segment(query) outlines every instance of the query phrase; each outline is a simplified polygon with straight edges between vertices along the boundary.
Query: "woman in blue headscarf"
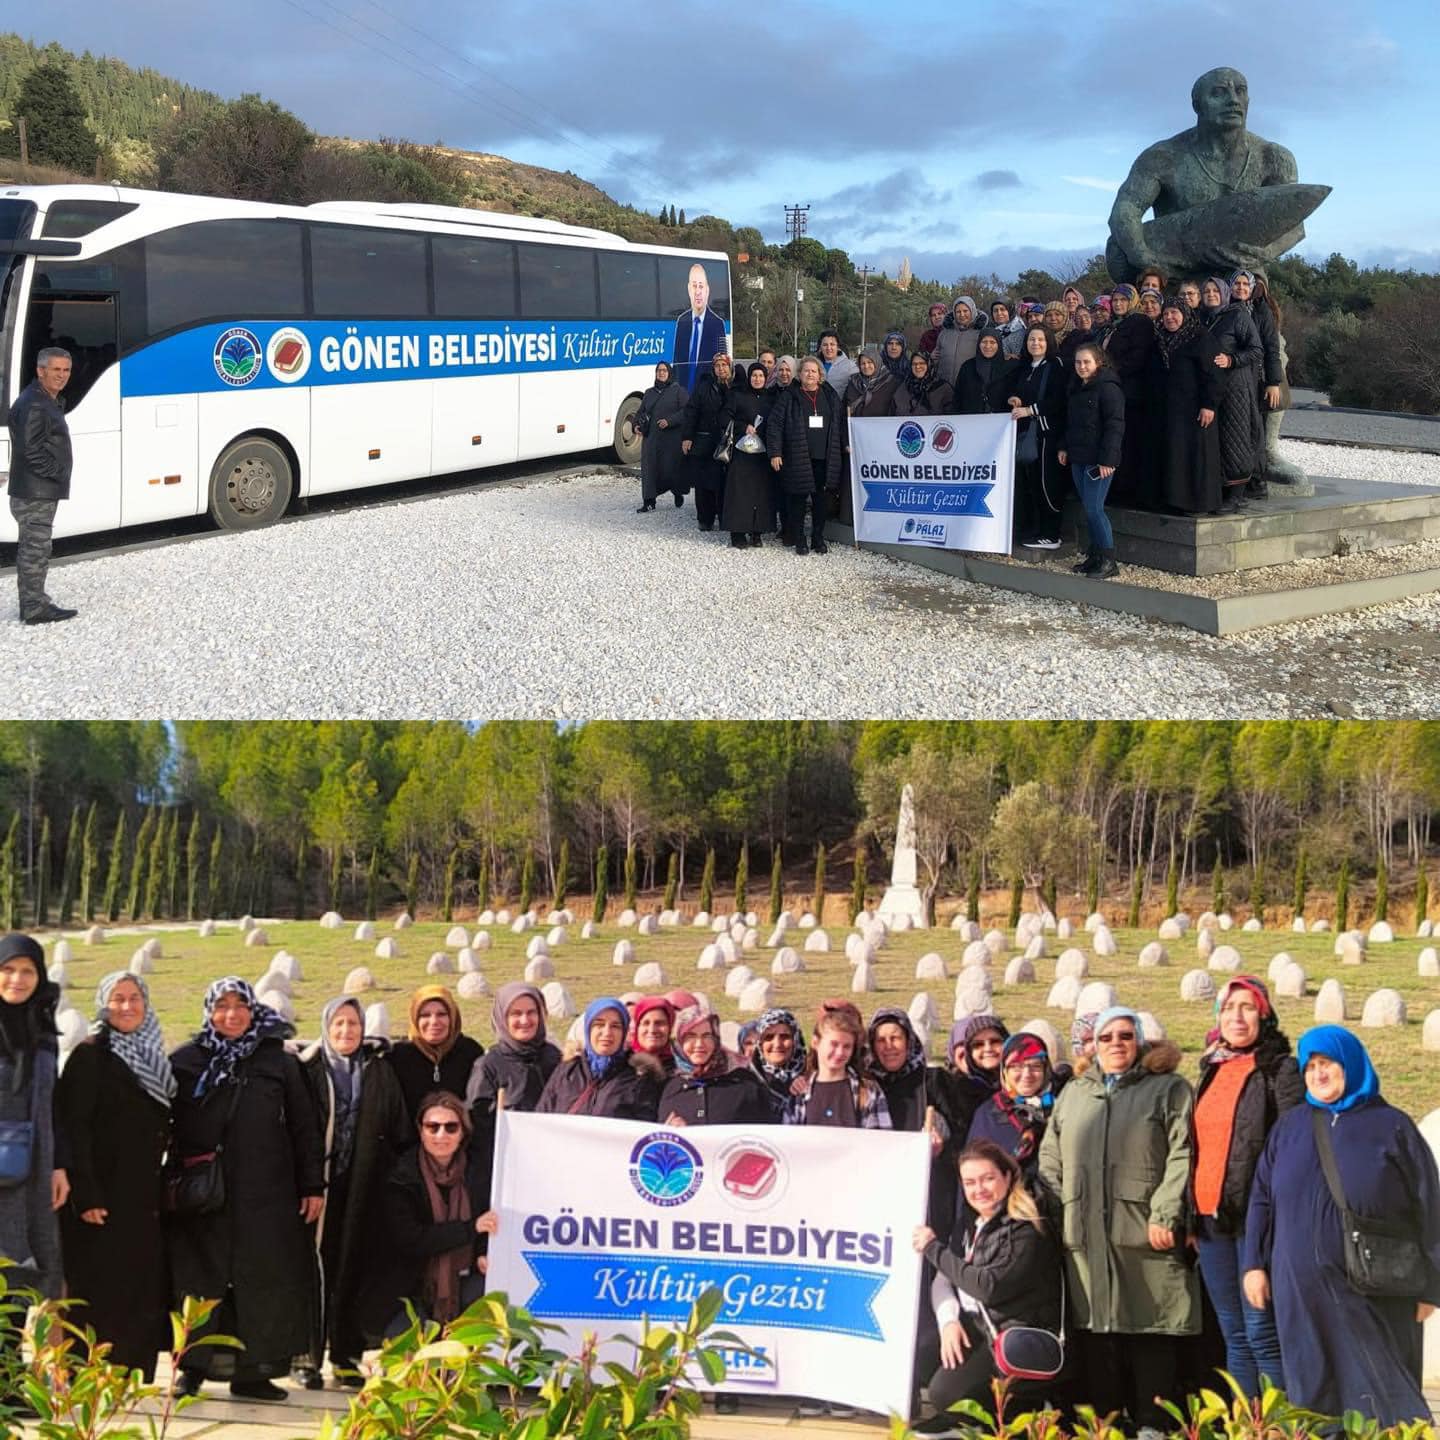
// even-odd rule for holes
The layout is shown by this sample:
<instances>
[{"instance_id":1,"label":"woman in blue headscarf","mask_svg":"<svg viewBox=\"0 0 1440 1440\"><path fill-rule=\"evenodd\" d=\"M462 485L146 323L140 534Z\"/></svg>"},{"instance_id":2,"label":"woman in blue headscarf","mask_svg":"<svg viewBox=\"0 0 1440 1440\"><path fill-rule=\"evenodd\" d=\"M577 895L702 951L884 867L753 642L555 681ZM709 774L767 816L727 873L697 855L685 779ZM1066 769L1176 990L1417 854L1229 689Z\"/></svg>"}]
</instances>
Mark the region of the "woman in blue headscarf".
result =
<instances>
[{"instance_id":1,"label":"woman in blue headscarf","mask_svg":"<svg viewBox=\"0 0 1440 1440\"><path fill-rule=\"evenodd\" d=\"M1274 1307L1288 1395L1293 1403L1331 1416L1354 1409L1386 1426L1431 1417L1421 1386L1422 1323L1440 1302L1440 1184L1435 1159L1411 1119L1381 1099L1378 1076L1362 1043L1342 1026L1323 1025L1304 1033L1297 1048L1308 1103L1291 1109L1275 1124L1256 1172L1247 1217L1244 1287L1251 1305ZM1399 1297L1363 1296L1350 1284L1346 1270L1344 1222L1325 1177L1318 1147L1328 1140L1348 1210L1410 1233L1419 1247L1413 1294Z\"/></svg>"},{"instance_id":2,"label":"woman in blue headscarf","mask_svg":"<svg viewBox=\"0 0 1440 1440\"><path fill-rule=\"evenodd\" d=\"M590 1003L582 1015L580 1044L569 1047L565 1057L550 1077L536 1107L537 1112L624 1118L655 1122L665 1072L655 1056L642 1050L627 1050L625 1043L631 1020L623 1002L613 997L600 997Z\"/></svg>"}]
</instances>

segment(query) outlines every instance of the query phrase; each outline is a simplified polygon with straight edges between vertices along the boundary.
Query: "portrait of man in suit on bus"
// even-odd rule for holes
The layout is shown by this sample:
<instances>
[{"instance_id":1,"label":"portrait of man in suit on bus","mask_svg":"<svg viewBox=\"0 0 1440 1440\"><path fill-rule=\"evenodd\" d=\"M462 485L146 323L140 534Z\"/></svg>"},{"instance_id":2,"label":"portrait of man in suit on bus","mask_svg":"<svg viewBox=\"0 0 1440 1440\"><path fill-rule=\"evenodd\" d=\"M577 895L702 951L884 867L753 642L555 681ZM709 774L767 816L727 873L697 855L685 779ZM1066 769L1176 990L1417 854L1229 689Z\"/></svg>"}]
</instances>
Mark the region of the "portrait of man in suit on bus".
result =
<instances>
[{"instance_id":1,"label":"portrait of man in suit on bus","mask_svg":"<svg viewBox=\"0 0 1440 1440\"><path fill-rule=\"evenodd\" d=\"M724 322L709 306L710 288L704 266L696 262L690 269L688 279L689 308L676 319L672 361L675 378L684 389L692 392L699 376L707 370L714 355L726 351L726 334Z\"/></svg>"}]
</instances>

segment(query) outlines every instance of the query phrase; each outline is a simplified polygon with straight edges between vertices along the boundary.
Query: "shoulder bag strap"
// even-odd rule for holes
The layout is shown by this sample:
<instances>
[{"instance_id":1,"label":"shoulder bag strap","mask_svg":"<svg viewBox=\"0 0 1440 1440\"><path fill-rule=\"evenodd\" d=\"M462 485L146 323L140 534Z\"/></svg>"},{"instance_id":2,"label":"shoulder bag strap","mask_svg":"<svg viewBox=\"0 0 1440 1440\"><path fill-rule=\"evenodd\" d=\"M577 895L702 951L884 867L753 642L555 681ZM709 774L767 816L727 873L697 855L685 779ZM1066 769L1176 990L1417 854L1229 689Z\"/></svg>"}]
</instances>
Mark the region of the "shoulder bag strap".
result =
<instances>
[{"instance_id":1,"label":"shoulder bag strap","mask_svg":"<svg viewBox=\"0 0 1440 1440\"><path fill-rule=\"evenodd\" d=\"M1312 1108L1312 1125L1318 1157L1332 1199L1341 1213L1345 1223L1349 1225L1350 1213L1336 1165L1327 1117L1319 1108Z\"/></svg>"}]
</instances>

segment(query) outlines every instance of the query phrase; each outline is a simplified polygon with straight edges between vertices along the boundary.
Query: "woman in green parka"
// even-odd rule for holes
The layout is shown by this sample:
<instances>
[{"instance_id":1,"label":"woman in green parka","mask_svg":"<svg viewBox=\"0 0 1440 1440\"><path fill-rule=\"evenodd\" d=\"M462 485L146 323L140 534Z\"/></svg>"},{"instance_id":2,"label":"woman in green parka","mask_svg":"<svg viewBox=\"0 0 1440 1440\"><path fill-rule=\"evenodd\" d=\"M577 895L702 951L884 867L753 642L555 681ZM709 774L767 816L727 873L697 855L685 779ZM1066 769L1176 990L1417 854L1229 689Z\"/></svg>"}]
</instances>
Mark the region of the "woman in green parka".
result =
<instances>
[{"instance_id":1,"label":"woman in green parka","mask_svg":"<svg viewBox=\"0 0 1440 1440\"><path fill-rule=\"evenodd\" d=\"M1116 1006L1102 1012L1095 1023L1095 1062L1081 1069L1058 1097L1039 1152L1039 1180L1062 1233L1069 1304L1077 1327L1081 1369L1092 1380L1090 1400L1100 1413L1125 1409L1142 1440L1163 1430L1167 1422L1154 1397L1176 1398L1182 1337L1198 1335L1201 1323L1200 1291L1186 1248L1193 1093L1189 1082L1176 1073L1181 1051L1169 1040L1145 1044L1140 1020L1132 1010Z\"/></svg>"}]
</instances>

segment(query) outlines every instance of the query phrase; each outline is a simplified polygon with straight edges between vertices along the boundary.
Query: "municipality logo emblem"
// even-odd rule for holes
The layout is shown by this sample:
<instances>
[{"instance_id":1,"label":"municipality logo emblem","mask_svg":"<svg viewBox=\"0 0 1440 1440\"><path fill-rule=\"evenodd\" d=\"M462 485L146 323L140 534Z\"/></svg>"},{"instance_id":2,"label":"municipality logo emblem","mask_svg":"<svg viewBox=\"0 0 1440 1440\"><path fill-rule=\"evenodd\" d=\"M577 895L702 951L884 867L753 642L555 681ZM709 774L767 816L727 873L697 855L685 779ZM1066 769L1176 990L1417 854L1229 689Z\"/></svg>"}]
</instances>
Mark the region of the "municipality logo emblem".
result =
<instances>
[{"instance_id":1,"label":"municipality logo emblem","mask_svg":"<svg viewBox=\"0 0 1440 1440\"><path fill-rule=\"evenodd\" d=\"M924 447L925 433L920 425L912 421L907 421L898 428L896 440L898 450L905 458L914 458L919 455Z\"/></svg>"},{"instance_id":2,"label":"municipality logo emblem","mask_svg":"<svg viewBox=\"0 0 1440 1440\"><path fill-rule=\"evenodd\" d=\"M251 383L261 372L262 353L259 340L251 331L243 327L236 327L227 330L220 335L214 347L213 360L217 375L226 384L233 387L242 387Z\"/></svg>"},{"instance_id":3,"label":"municipality logo emblem","mask_svg":"<svg viewBox=\"0 0 1440 1440\"><path fill-rule=\"evenodd\" d=\"M642 1198L655 1205L668 1208L683 1204L694 1196L700 1187L704 1173L702 1157L696 1148L678 1134L668 1131L656 1131L641 1139L632 1149L629 1162L629 1173L632 1184Z\"/></svg>"}]
</instances>

